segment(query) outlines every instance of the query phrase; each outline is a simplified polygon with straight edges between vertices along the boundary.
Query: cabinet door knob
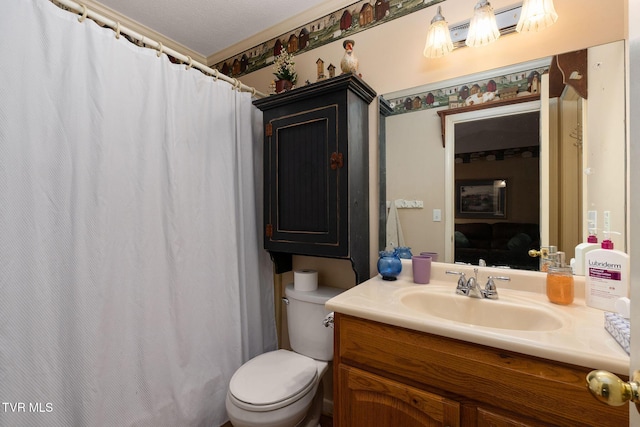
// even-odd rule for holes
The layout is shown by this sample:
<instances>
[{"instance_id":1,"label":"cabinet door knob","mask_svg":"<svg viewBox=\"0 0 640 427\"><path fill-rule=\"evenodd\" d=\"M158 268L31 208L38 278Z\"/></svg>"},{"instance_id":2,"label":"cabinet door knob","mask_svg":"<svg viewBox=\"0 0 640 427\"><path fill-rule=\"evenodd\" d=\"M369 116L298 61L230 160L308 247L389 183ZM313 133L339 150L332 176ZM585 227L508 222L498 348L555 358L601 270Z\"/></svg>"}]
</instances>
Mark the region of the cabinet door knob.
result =
<instances>
[{"instance_id":1,"label":"cabinet door knob","mask_svg":"<svg viewBox=\"0 0 640 427\"><path fill-rule=\"evenodd\" d=\"M332 170L335 170L343 167L343 154L341 153L333 152L331 155L330 162L331 160L330 166Z\"/></svg>"},{"instance_id":2,"label":"cabinet door knob","mask_svg":"<svg viewBox=\"0 0 640 427\"><path fill-rule=\"evenodd\" d=\"M589 373L586 378L587 386L592 395L598 400L611 406L620 406L629 401L636 403L636 408L640 402L640 371L634 372L632 381L626 382L622 381L619 377L607 371L601 370L594 370Z\"/></svg>"}]
</instances>

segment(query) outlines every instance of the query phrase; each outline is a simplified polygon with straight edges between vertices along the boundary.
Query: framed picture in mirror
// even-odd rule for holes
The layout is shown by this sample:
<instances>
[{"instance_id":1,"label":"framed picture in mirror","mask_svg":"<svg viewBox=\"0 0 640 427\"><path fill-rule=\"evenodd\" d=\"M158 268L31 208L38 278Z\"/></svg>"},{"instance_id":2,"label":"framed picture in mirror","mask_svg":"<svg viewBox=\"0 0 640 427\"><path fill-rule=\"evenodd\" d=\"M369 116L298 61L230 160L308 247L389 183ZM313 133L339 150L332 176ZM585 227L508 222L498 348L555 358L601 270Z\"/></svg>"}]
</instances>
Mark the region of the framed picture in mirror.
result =
<instances>
[{"instance_id":1,"label":"framed picture in mirror","mask_svg":"<svg viewBox=\"0 0 640 427\"><path fill-rule=\"evenodd\" d=\"M456 218L500 219L507 219L507 179L490 179L488 180L456 180Z\"/></svg>"}]
</instances>

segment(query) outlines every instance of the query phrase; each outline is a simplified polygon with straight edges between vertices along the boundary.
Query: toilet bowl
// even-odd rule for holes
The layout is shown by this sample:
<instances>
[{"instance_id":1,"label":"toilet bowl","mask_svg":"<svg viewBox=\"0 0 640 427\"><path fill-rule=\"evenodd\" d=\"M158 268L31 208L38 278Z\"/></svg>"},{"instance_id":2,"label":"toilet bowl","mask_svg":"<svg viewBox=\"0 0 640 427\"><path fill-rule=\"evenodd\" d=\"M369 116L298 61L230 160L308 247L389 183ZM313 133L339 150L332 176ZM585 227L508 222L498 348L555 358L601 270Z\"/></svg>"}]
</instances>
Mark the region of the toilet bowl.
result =
<instances>
[{"instance_id":1,"label":"toilet bowl","mask_svg":"<svg viewBox=\"0 0 640 427\"><path fill-rule=\"evenodd\" d=\"M321 389L321 380L328 367L328 362L315 360L288 350L277 350L260 355L243 365L234 375L231 381L226 403L228 415L234 427L269 427L302 426L301 422L307 416L313 400ZM322 406L320 403L319 411L315 418L319 419Z\"/></svg>"},{"instance_id":2,"label":"toilet bowl","mask_svg":"<svg viewBox=\"0 0 640 427\"><path fill-rule=\"evenodd\" d=\"M329 312L324 308L324 303L344 290L320 286L316 291L297 291L289 284L285 291L287 303L288 321L291 345L294 351L280 349L262 354L248 361L235 372L230 382L226 400L227 413L233 427L318 427L323 403L323 390L322 379L333 356L333 329L325 327L322 322Z\"/></svg>"}]
</instances>

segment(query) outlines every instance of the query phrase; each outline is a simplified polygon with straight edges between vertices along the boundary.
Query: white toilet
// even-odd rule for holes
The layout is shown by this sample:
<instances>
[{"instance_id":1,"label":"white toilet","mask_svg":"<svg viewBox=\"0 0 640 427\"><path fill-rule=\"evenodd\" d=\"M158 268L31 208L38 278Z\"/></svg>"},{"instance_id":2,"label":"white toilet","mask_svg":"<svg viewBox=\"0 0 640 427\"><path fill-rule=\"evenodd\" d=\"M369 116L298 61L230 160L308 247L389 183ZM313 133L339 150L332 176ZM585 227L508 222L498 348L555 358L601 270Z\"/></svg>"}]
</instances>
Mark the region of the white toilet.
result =
<instances>
[{"instance_id":1,"label":"white toilet","mask_svg":"<svg viewBox=\"0 0 640 427\"><path fill-rule=\"evenodd\" d=\"M226 400L227 413L234 427L318 427L323 401L323 389L321 380L328 367L328 361L333 360L333 328L326 327L323 322L329 313L324 306L327 301L345 290L320 286L314 291L296 291L292 283L285 288L289 338L292 350L278 350L265 353L250 360L238 369L231 378Z\"/></svg>"}]
</instances>

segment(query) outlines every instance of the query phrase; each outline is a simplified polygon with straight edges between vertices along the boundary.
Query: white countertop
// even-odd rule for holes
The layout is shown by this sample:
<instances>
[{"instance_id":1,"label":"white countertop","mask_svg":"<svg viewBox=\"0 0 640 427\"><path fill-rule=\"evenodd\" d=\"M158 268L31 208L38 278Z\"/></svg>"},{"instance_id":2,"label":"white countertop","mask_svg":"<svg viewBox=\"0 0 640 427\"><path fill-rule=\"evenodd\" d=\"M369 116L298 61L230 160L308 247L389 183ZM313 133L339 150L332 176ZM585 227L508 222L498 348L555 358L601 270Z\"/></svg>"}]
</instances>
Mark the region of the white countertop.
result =
<instances>
[{"instance_id":1,"label":"white countertop","mask_svg":"<svg viewBox=\"0 0 640 427\"><path fill-rule=\"evenodd\" d=\"M527 331L492 328L462 323L426 315L409 309L401 303L400 298L413 288L423 286L449 286L454 294L458 276L445 275L446 270L473 272L471 267L440 263L433 263L430 284L418 285L412 282L410 261L403 260L403 272L397 281L385 281L377 276L338 295L326 302L326 309L388 324L456 339L595 369L602 369L624 375L629 375L629 356L604 328L604 311L586 306L584 302L584 280L576 277L576 298L572 305L562 306L550 303L544 293L545 273L483 268L479 269L478 280L483 285L488 274L512 277L510 282L495 281L499 291L515 298L526 299L537 305L544 305L565 320L561 328L550 331ZM484 300L489 304L494 301Z\"/></svg>"}]
</instances>

